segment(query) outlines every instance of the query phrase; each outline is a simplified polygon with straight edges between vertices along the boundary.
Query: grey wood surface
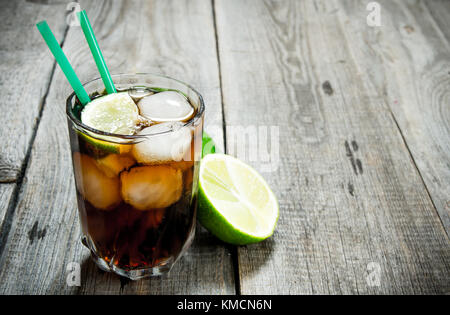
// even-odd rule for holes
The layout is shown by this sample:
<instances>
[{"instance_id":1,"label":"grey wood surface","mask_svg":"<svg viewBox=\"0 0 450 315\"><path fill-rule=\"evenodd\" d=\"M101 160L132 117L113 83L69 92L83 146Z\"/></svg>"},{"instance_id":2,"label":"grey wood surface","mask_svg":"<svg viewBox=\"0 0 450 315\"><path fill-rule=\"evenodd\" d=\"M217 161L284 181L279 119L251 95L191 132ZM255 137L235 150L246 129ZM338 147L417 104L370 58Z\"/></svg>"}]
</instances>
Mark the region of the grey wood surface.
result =
<instances>
[{"instance_id":1,"label":"grey wood surface","mask_svg":"<svg viewBox=\"0 0 450 315\"><path fill-rule=\"evenodd\" d=\"M73 293L96 294L119 293L183 294L231 294L235 293L234 280L230 250L203 229L199 227L193 246L171 271L168 276L136 282L126 282L111 274L100 272L89 258L89 252L81 244L65 112L65 100L71 90L58 67L51 85L26 174L9 234L0 262L1 292L6 293ZM146 1L80 2L88 12L105 58L112 73L132 72L136 71L163 73L191 83L202 92L208 105L208 123L222 124L220 93L212 10L209 1ZM98 75L80 27L70 27L63 48L82 81ZM70 262L80 263L82 272L82 287L70 287L66 286L67 268ZM218 141L223 136L219 134L215 137Z\"/></svg>"},{"instance_id":2,"label":"grey wood surface","mask_svg":"<svg viewBox=\"0 0 450 315\"><path fill-rule=\"evenodd\" d=\"M0 222L3 222L9 205L10 204L14 189L15 189L15 184L9 183L4 183L0 184Z\"/></svg>"},{"instance_id":3,"label":"grey wood surface","mask_svg":"<svg viewBox=\"0 0 450 315\"><path fill-rule=\"evenodd\" d=\"M358 31L359 12L364 11L364 5L347 2L337 14L341 23L349 22L343 32L356 65L361 73L366 73L371 89L375 90L392 114L427 188L429 194L444 224L448 236L450 232L450 208L448 204L450 197L450 166L449 162L450 150L450 47L449 1L411 1L380 1L384 23L382 28L368 29Z\"/></svg>"},{"instance_id":4,"label":"grey wood surface","mask_svg":"<svg viewBox=\"0 0 450 315\"><path fill-rule=\"evenodd\" d=\"M435 208L405 143L410 138L404 137L382 92L374 88L374 80L386 75L387 82L393 75L381 67L366 69L359 64L379 64L371 55L358 56L371 50L371 45L354 36L363 33L373 34L364 26L367 10L355 0L345 3L355 11L347 14L341 2L333 1L216 1L217 28L227 134L227 152L234 148L235 138L229 137L228 126L253 125L280 125L280 164L277 171L264 175L279 198L281 213L274 237L263 243L241 247L238 251L240 290L241 294L302 293L331 294L402 293L444 293L450 291L450 254L449 241ZM448 128L448 122L436 120L431 116L421 122L424 127L437 124L436 129ZM400 103L415 109L409 98L417 99L404 88L404 95L395 95ZM422 161L448 163L448 154L424 156ZM416 67L412 59L402 59L400 71ZM393 10L394 17L383 10L383 21L401 19L400 13ZM380 285L368 279L374 270L379 265ZM441 143L448 144L448 134L440 130ZM436 101L434 106L444 109L449 104ZM393 38L387 52L398 44ZM432 85L440 81L432 80L425 83ZM257 160L253 165L258 169L260 165ZM409 87L417 91L418 85ZM434 197L445 197L439 193ZM389 81L392 86L397 82Z\"/></svg>"},{"instance_id":5,"label":"grey wood surface","mask_svg":"<svg viewBox=\"0 0 450 315\"><path fill-rule=\"evenodd\" d=\"M17 180L37 125L37 121L43 106L44 99L49 85L55 62L53 57L46 50L45 43L36 34L35 26L36 22L45 18L51 26L56 38L61 39L66 28L64 13L66 4L60 2L52 5L43 5L38 3L21 1L2 1L2 8L0 12L1 29L0 52L0 95L2 110L0 117L0 182L13 182Z\"/></svg>"},{"instance_id":6,"label":"grey wood surface","mask_svg":"<svg viewBox=\"0 0 450 315\"><path fill-rule=\"evenodd\" d=\"M63 294L330 294L450 293L450 106L450 2L441 0L421 1L380 1L382 27L369 27L366 23L368 0L292 0L276 1L242 0L154 0L149 1L80 1L81 7L87 11L108 66L113 73L134 72L162 73L192 84L206 100L206 129L213 137L220 151L240 156L239 144L256 130L263 132L248 142L241 158L259 170L277 195L280 206L280 218L274 236L259 244L236 247L223 244L199 225L193 246L167 276L132 282L98 270L81 243L64 106L71 89L34 26L40 19L47 19L82 82L99 76L80 28L67 25L67 1L1 1L0 24L0 91L2 115L0 119L0 268L0 293ZM69 262L81 263L81 287L69 287L66 283ZM270 158L251 154L269 141Z\"/></svg>"}]
</instances>

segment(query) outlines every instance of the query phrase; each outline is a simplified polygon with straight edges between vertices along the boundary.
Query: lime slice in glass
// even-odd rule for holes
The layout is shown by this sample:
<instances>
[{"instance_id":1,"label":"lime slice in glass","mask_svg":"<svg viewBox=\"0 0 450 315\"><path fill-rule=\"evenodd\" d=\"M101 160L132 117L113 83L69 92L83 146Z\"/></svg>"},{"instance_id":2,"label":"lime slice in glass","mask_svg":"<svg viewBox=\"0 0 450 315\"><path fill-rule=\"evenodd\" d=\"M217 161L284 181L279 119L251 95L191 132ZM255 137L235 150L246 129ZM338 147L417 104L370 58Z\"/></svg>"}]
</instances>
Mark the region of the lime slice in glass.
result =
<instances>
[{"instance_id":1,"label":"lime slice in glass","mask_svg":"<svg viewBox=\"0 0 450 315\"><path fill-rule=\"evenodd\" d=\"M135 133L137 127L140 122L138 109L134 102L127 92L122 92L107 95L94 99L85 106L81 113L81 122L92 128L105 132L126 135L131 135ZM94 135L95 134L88 135L80 133L89 143L100 149L115 153L119 153L128 152L131 146L123 145L117 143L109 142L109 140L114 141L117 140L106 136Z\"/></svg>"},{"instance_id":2,"label":"lime slice in glass","mask_svg":"<svg viewBox=\"0 0 450 315\"><path fill-rule=\"evenodd\" d=\"M201 161L199 180L199 201L198 218L201 224L217 237L225 242L238 245L242 245L259 242L269 237L273 234L279 215L279 211L277 199L265 181L254 169L235 158L224 154L208 154Z\"/></svg>"},{"instance_id":3,"label":"lime slice in glass","mask_svg":"<svg viewBox=\"0 0 450 315\"><path fill-rule=\"evenodd\" d=\"M91 151L95 151L94 155L103 155L107 153L115 153L120 154L129 152L133 146L130 144L120 144L112 141L116 140L106 136L102 136L101 135L102 139L98 139L99 136L94 134L89 132L92 136L86 134L80 131L76 130L76 131L87 143Z\"/></svg>"},{"instance_id":4,"label":"lime slice in glass","mask_svg":"<svg viewBox=\"0 0 450 315\"><path fill-rule=\"evenodd\" d=\"M131 135L134 133L139 122L139 116L138 109L134 102L127 92L109 94L95 99L87 104L81 113L81 121L88 126L104 132L126 135Z\"/></svg>"}]
</instances>

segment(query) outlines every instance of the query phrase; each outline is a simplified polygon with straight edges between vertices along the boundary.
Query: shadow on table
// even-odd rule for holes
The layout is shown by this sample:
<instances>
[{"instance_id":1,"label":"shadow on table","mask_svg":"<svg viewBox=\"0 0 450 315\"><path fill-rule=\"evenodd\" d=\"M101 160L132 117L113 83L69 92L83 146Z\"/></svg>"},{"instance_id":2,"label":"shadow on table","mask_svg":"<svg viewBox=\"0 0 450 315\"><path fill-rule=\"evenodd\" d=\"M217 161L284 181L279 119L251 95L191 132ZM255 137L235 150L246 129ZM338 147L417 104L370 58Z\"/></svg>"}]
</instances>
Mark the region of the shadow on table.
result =
<instances>
[{"instance_id":1,"label":"shadow on table","mask_svg":"<svg viewBox=\"0 0 450 315\"><path fill-rule=\"evenodd\" d=\"M81 286L76 293L83 294L234 294L234 278L232 262L232 253L228 246L213 236L201 226L197 226L196 234L193 243L189 249L175 264L169 274L133 281L115 274L103 271L99 268L89 256L86 256L81 264Z\"/></svg>"},{"instance_id":2,"label":"shadow on table","mask_svg":"<svg viewBox=\"0 0 450 315\"><path fill-rule=\"evenodd\" d=\"M250 274L259 272L266 264L269 260L270 262L275 248L276 243L275 238L271 237L258 243L242 246L238 246L237 249L238 254L236 263L239 262L239 272L247 275Z\"/></svg>"},{"instance_id":3,"label":"shadow on table","mask_svg":"<svg viewBox=\"0 0 450 315\"><path fill-rule=\"evenodd\" d=\"M234 245L226 243L218 239L205 229L202 226L201 230L202 236L197 237L196 247L200 249L201 252L212 251L215 247L224 248L230 257L233 266L234 272L241 271L245 268L246 273L251 273L257 271L267 263L273 254L276 242L273 236L261 242L247 245Z\"/></svg>"},{"instance_id":4,"label":"shadow on table","mask_svg":"<svg viewBox=\"0 0 450 315\"><path fill-rule=\"evenodd\" d=\"M193 244L183 257L177 261L169 274L135 281L101 270L87 254L81 264L81 285L76 293L83 294L231 294L235 293L235 288L236 272L247 275L257 272L269 261L275 247L275 241L272 237L260 243L241 246L236 246L224 243L212 235L202 227L198 226Z\"/></svg>"}]
</instances>

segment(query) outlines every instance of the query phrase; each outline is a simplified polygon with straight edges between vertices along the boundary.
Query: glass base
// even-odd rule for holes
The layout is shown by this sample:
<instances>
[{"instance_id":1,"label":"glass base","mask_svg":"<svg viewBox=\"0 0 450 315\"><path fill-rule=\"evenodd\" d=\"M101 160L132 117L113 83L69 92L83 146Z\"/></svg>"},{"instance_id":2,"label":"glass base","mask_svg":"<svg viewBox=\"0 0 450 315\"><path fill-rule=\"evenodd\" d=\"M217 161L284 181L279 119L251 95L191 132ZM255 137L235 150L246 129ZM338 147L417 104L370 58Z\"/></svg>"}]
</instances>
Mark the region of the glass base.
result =
<instances>
[{"instance_id":1,"label":"glass base","mask_svg":"<svg viewBox=\"0 0 450 315\"><path fill-rule=\"evenodd\" d=\"M177 260L172 257L154 267L138 269L125 270L120 268L113 264L108 262L100 257L95 253L95 247L89 237L83 236L82 241L83 245L89 249L91 253L91 257L98 267L102 270L108 272L112 272L120 276L128 278L132 280L136 280L148 277L155 276L160 276L168 273L176 261ZM178 257L181 257L184 252L189 246L192 240L189 241Z\"/></svg>"},{"instance_id":2,"label":"glass base","mask_svg":"<svg viewBox=\"0 0 450 315\"><path fill-rule=\"evenodd\" d=\"M164 262L164 264L150 268L141 269L125 270L118 267L114 265L110 266L106 261L92 254L91 256L93 260L100 269L107 272L112 272L124 277L128 278L132 280L137 280L148 277L155 276L160 276L168 273L173 265L173 259L169 259L169 261Z\"/></svg>"}]
</instances>

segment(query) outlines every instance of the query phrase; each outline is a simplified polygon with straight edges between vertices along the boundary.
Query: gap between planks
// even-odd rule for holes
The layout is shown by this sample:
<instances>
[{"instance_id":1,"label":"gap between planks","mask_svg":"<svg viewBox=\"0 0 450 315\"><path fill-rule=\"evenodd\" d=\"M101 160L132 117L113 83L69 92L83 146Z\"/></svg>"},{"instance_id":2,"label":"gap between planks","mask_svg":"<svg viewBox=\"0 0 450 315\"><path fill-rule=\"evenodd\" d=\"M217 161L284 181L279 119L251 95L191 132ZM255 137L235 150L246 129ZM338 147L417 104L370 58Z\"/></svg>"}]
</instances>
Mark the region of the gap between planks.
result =
<instances>
[{"instance_id":1,"label":"gap between planks","mask_svg":"<svg viewBox=\"0 0 450 315\"><path fill-rule=\"evenodd\" d=\"M383 97L386 107L389 111L392 118L398 130L413 165L416 170L425 189L427 195L433 207L434 211L438 218L445 233L443 234L447 236L447 240L450 240L450 233L447 228L444 222L444 219L438 209L425 179L411 150L407 140L401 127L388 101ZM446 46L447 50L450 49L449 43L446 38L442 29L439 25L438 21L430 9L426 2L421 2L422 6L427 12L434 27L444 45Z\"/></svg>"},{"instance_id":2,"label":"gap between planks","mask_svg":"<svg viewBox=\"0 0 450 315\"><path fill-rule=\"evenodd\" d=\"M217 29L217 25L215 5L215 0L211 0L212 13L214 29L215 40L219 79L220 92L220 96L222 116L223 139L224 147L224 152L226 155L227 151L226 122L224 106L223 90L221 65L219 43L219 38ZM235 294L241 296L239 263L238 248L236 245L229 245L230 252L231 252L233 268L235 288Z\"/></svg>"},{"instance_id":3,"label":"gap between planks","mask_svg":"<svg viewBox=\"0 0 450 315\"><path fill-rule=\"evenodd\" d=\"M433 206L436 213L440 221L447 236L447 239L450 240L450 232L447 228L444 222L444 219L439 211L431 194L424 178L421 173L411 152L405 138L404 137L405 144L419 174L424 186ZM444 32L437 19L430 8L430 4L425 1L422 3L427 12L430 17L435 29L438 32L442 42L444 43L447 49L450 53L450 44L446 37ZM403 138L403 134L397 121L394 116L395 122L399 129Z\"/></svg>"},{"instance_id":4,"label":"gap between planks","mask_svg":"<svg viewBox=\"0 0 450 315\"><path fill-rule=\"evenodd\" d=\"M428 197L433 207L435 213L437 217L438 217L445 235L446 235L448 240L450 240L450 239L449 235L446 229L442 218L439 212L431 195L427 185L412 153L402 130L393 112L388 103L386 103L387 108L388 108L392 118L399 132L399 134L402 139L404 145L412 162L412 163L418 174L424 187Z\"/></svg>"}]
</instances>

